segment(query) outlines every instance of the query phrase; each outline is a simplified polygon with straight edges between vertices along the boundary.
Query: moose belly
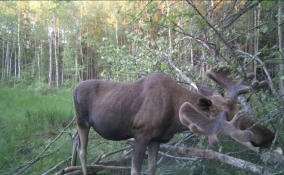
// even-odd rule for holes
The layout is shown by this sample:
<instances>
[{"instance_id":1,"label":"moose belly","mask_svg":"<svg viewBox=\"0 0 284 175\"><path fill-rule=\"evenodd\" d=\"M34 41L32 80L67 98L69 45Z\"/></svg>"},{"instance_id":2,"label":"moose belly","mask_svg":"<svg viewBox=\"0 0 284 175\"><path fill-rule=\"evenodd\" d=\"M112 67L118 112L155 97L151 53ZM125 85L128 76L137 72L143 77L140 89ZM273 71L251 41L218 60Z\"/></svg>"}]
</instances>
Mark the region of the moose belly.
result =
<instances>
[{"instance_id":1,"label":"moose belly","mask_svg":"<svg viewBox=\"0 0 284 175\"><path fill-rule=\"evenodd\" d=\"M103 138L110 140L123 140L131 138L131 134L129 133L128 126L128 121L114 120L108 120L105 117L103 121L101 118L97 117L97 119L94 119L91 123L91 124L95 131L99 133Z\"/></svg>"}]
</instances>

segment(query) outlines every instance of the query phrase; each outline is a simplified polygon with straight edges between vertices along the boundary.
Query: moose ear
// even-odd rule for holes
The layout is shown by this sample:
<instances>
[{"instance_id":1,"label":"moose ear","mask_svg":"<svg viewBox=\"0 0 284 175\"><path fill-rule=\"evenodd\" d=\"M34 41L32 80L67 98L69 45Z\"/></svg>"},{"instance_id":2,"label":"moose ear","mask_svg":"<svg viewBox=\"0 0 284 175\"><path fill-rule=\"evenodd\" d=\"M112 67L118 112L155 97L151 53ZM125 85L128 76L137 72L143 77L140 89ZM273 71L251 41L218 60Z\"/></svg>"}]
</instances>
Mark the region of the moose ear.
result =
<instances>
[{"instance_id":1,"label":"moose ear","mask_svg":"<svg viewBox=\"0 0 284 175\"><path fill-rule=\"evenodd\" d=\"M212 104L211 100L210 100L206 98L200 98L198 102L198 105L202 111L209 111L209 109L212 105Z\"/></svg>"}]
</instances>

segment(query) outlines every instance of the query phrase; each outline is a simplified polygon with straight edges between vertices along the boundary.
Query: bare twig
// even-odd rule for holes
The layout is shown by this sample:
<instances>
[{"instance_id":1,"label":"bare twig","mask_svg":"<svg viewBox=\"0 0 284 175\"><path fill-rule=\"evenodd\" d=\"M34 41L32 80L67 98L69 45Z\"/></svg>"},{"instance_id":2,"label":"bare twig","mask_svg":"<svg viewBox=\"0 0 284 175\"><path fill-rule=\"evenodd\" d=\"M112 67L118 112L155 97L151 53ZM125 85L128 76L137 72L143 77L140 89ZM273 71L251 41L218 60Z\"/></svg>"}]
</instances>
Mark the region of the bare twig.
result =
<instances>
[{"instance_id":1,"label":"bare twig","mask_svg":"<svg viewBox=\"0 0 284 175\"><path fill-rule=\"evenodd\" d=\"M25 165L17 169L19 170L15 173L15 175L19 175L22 174L34 164L42 158L43 158L44 153L50 148L53 143L54 143L62 136L66 129L70 127L74 121L75 119L75 117L74 117L56 137L48 144L46 146L34 159L30 161Z\"/></svg>"},{"instance_id":2,"label":"bare twig","mask_svg":"<svg viewBox=\"0 0 284 175\"><path fill-rule=\"evenodd\" d=\"M177 160L188 161L196 161L201 159L199 158L192 158L186 157L174 156L163 152L159 151L159 154L165 157Z\"/></svg>"},{"instance_id":3,"label":"bare twig","mask_svg":"<svg viewBox=\"0 0 284 175\"><path fill-rule=\"evenodd\" d=\"M93 164L96 164L100 162L101 160L102 159L103 159L111 155L118 153L122 151L127 150L132 148L132 146L128 146L123 148L122 148L114 151L103 154L98 157L97 160L95 160Z\"/></svg>"}]
</instances>

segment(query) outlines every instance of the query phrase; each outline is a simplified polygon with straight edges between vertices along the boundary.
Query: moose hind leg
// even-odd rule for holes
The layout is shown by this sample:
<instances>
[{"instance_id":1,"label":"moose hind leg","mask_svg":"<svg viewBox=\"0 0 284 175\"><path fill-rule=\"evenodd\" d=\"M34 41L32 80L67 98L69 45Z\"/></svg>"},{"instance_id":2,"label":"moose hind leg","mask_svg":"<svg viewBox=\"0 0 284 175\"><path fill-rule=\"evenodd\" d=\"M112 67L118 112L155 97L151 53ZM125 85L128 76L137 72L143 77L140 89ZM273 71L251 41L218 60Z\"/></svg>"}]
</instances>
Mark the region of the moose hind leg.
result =
<instances>
[{"instance_id":1,"label":"moose hind leg","mask_svg":"<svg viewBox=\"0 0 284 175\"><path fill-rule=\"evenodd\" d=\"M143 140L137 140L136 138L134 145L134 149L132 155L132 160L131 171L131 175L140 175L140 170L141 172L142 165L145 155L146 148L147 144L148 143Z\"/></svg>"},{"instance_id":2,"label":"moose hind leg","mask_svg":"<svg viewBox=\"0 0 284 175\"><path fill-rule=\"evenodd\" d=\"M78 126L78 132L80 141L80 145L79 147L80 151L79 153L82 169L84 175L87 175L87 166L86 162L87 154L87 149L88 139L89 129L91 128L87 127L82 127Z\"/></svg>"},{"instance_id":3,"label":"moose hind leg","mask_svg":"<svg viewBox=\"0 0 284 175\"><path fill-rule=\"evenodd\" d=\"M159 145L161 145L157 142L150 142L150 144L148 146L148 163L149 173L150 175L154 175L156 170L157 162L157 157L159 149Z\"/></svg>"}]
</instances>

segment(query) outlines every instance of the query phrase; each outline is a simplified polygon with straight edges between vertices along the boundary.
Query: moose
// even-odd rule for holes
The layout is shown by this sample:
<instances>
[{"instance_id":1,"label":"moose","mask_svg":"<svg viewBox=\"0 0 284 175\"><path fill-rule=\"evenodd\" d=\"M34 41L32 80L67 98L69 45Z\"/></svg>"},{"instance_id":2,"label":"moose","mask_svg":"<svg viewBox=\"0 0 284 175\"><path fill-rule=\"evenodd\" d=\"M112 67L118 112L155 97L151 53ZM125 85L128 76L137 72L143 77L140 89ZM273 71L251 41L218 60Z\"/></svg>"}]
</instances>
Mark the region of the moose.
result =
<instances>
[{"instance_id":1,"label":"moose","mask_svg":"<svg viewBox=\"0 0 284 175\"><path fill-rule=\"evenodd\" d=\"M88 134L91 127L100 135L105 139L114 140L123 140L131 138L135 139L133 148L131 164L131 175L139 175L147 148L148 154L148 162L149 174L155 175L157 155L159 149L160 143L168 142L175 134L189 129L191 132L202 134L208 136L209 144L214 145L218 144L218 136L222 134L227 136L253 150L269 147L274 139L274 135L270 130L250 119L250 117L239 117L239 108L236 101L237 96L248 92L252 87L243 85L232 78L229 69L224 68L220 69L215 68L208 71L207 76L226 90L226 98L208 85L202 84L198 84L198 92L192 91L183 87L164 73L152 73L134 82L129 83L115 82L111 82L100 80L88 80L78 83L75 87L73 93L73 97L76 116L79 140L79 155L81 162L83 174L87 175L86 156L87 152Z\"/></svg>"}]
</instances>

